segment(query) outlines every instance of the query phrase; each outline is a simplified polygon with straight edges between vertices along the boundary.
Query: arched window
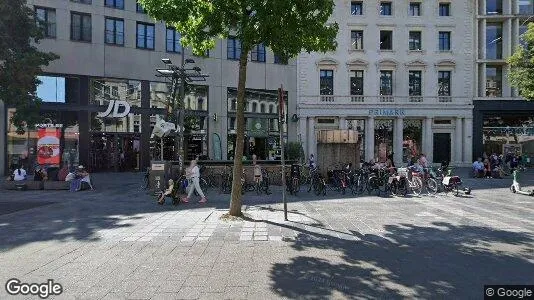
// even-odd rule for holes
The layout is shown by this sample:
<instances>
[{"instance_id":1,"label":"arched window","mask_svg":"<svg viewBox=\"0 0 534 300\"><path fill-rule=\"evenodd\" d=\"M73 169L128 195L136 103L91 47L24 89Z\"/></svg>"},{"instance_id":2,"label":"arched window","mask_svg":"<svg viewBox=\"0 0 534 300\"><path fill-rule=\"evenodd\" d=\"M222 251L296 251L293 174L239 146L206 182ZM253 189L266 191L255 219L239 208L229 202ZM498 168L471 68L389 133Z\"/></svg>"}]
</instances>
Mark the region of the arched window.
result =
<instances>
[{"instance_id":1,"label":"arched window","mask_svg":"<svg viewBox=\"0 0 534 300\"><path fill-rule=\"evenodd\" d=\"M265 113L265 105L266 104L262 103L260 105L260 111L261 113Z\"/></svg>"},{"instance_id":2,"label":"arched window","mask_svg":"<svg viewBox=\"0 0 534 300\"><path fill-rule=\"evenodd\" d=\"M274 104L270 104L272 105L269 105L269 113L272 114L274 113Z\"/></svg>"},{"instance_id":3,"label":"arched window","mask_svg":"<svg viewBox=\"0 0 534 300\"><path fill-rule=\"evenodd\" d=\"M252 104L252 111L253 113L257 112L257 104L258 103L254 102Z\"/></svg>"}]
</instances>

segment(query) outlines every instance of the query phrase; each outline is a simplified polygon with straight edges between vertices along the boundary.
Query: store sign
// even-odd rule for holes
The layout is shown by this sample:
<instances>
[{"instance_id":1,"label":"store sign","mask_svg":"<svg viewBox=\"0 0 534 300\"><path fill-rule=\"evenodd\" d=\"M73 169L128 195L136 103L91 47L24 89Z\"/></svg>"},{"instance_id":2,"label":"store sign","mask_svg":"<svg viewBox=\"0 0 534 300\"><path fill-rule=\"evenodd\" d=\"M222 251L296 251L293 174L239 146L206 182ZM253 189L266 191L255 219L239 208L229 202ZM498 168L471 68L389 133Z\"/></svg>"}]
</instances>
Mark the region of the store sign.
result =
<instances>
[{"instance_id":1,"label":"store sign","mask_svg":"<svg viewBox=\"0 0 534 300\"><path fill-rule=\"evenodd\" d=\"M57 128L39 128L38 131L37 152L38 164L43 165L60 165L60 146L61 130Z\"/></svg>"},{"instance_id":2,"label":"store sign","mask_svg":"<svg viewBox=\"0 0 534 300\"><path fill-rule=\"evenodd\" d=\"M406 114L404 109L369 109L369 115L372 116L405 116Z\"/></svg>"},{"instance_id":3,"label":"store sign","mask_svg":"<svg viewBox=\"0 0 534 300\"><path fill-rule=\"evenodd\" d=\"M63 126L63 124L35 124L35 127L38 128L62 128Z\"/></svg>"},{"instance_id":4,"label":"store sign","mask_svg":"<svg viewBox=\"0 0 534 300\"><path fill-rule=\"evenodd\" d=\"M122 118L126 116L130 113L131 108L128 102L120 100L110 100L107 108L106 111L100 113L99 112L97 116L101 118L109 117L116 118ZM121 112L119 112L120 106L124 106L124 110Z\"/></svg>"}]
</instances>

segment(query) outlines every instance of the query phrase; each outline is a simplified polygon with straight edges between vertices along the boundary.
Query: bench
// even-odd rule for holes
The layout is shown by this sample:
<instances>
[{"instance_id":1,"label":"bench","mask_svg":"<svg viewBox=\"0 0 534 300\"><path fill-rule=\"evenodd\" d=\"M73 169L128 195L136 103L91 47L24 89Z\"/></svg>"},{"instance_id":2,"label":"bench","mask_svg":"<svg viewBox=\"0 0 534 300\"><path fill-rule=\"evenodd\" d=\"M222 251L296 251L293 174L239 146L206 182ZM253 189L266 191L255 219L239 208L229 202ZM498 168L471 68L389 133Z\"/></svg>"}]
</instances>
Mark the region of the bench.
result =
<instances>
[{"instance_id":1,"label":"bench","mask_svg":"<svg viewBox=\"0 0 534 300\"><path fill-rule=\"evenodd\" d=\"M44 190L69 190L70 188L70 182L64 181L44 181L44 186L43 184Z\"/></svg>"},{"instance_id":2,"label":"bench","mask_svg":"<svg viewBox=\"0 0 534 300\"><path fill-rule=\"evenodd\" d=\"M6 181L4 184L4 189L11 190L42 190L43 188L43 182L41 181L31 181L25 180L27 181Z\"/></svg>"}]
</instances>

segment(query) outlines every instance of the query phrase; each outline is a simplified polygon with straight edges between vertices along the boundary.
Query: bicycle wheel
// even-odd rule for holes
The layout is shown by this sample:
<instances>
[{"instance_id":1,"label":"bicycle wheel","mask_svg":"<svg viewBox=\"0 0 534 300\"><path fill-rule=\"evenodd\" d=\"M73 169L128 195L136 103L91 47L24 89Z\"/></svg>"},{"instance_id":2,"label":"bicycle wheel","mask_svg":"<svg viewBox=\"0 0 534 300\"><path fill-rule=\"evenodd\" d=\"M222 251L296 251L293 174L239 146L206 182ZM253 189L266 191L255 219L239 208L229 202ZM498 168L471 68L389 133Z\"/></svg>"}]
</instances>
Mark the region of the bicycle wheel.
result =
<instances>
[{"instance_id":1,"label":"bicycle wheel","mask_svg":"<svg viewBox=\"0 0 534 300\"><path fill-rule=\"evenodd\" d=\"M359 195L362 195L367 188L367 180L365 180L364 176L359 176L357 182L357 191Z\"/></svg>"},{"instance_id":2,"label":"bicycle wheel","mask_svg":"<svg viewBox=\"0 0 534 300\"><path fill-rule=\"evenodd\" d=\"M260 195L262 192L262 185L260 181L257 181L255 187L255 189L257 193L257 195Z\"/></svg>"},{"instance_id":3,"label":"bicycle wheel","mask_svg":"<svg viewBox=\"0 0 534 300\"><path fill-rule=\"evenodd\" d=\"M422 191L423 185L421 178L417 177L414 176L412 180L412 184L411 189L412 187L412 193L413 191L414 195L418 196L420 195Z\"/></svg>"},{"instance_id":4,"label":"bicycle wheel","mask_svg":"<svg viewBox=\"0 0 534 300\"><path fill-rule=\"evenodd\" d=\"M295 177L293 179L292 185L293 195L298 195L296 194L300 191L300 187L299 178Z\"/></svg>"},{"instance_id":5,"label":"bicycle wheel","mask_svg":"<svg viewBox=\"0 0 534 300\"><path fill-rule=\"evenodd\" d=\"M436 180L432 178L428 178L426 183L427 193L430 195L434 195L437 193L438 189L438 185Z\"/></svg>"}]
</instances>

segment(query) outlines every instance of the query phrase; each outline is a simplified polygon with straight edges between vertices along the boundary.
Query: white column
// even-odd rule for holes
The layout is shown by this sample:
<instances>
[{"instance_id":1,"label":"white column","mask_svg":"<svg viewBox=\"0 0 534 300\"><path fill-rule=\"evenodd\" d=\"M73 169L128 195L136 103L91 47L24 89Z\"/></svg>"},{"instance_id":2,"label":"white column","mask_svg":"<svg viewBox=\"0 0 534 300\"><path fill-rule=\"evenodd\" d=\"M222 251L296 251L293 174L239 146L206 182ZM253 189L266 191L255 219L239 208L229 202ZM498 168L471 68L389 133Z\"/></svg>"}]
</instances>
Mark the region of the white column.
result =
<instances>
[{"instance_id":1,"label":"white column","mask_svg":"<svg viewBox=\"0 0 534 300\"><path fill-rule=\"evenodd\" d=\"M455 131L455 136L454 143L455 147L454 154L454 159L455 165L459 166L461 165L463 161L463 157L462 156L464 140L462 132L463 132L463 126L462 117L458 117L456 118Z\"/></svg>"},{"instance_id":2,"label":"white column","mask_svg":"<svg viewBox=\"0 0 534 300\"><path fill-rule=\"evenodd\" d=\"M403 140L403 120L405 120L401 117L399 117L395 119L394 130L394 134L393 139L394 143L393 148L394 155L393 159L396 166L398 166L402 165Z\"/></svg>"},{"instance_id":3,"label":"white column","mask_svg":"<svg viewBox=\"0 0 534 300\"><path fill-rule=\"evenodd\" d=\"M375 123L374 116L369 116L365 125L366 131L365 129L366 134L365 139L365 144L366 149L365 154L365 159L368 163L370 160L375 158L374 149L375 132L374 134Z\"/></svg>"},{"instance_id":4,"label":"white column","mask_svg":"<svg viewBox=\"0 0 534 300\"><path fill-rule=\"evenodd\" d=\"M346 117L339 117L339 128L340 130L344 130L348 129L348 127L346 123Z\"/></svg>"},{"instance_id":5,"label":"white column","mask_svg":"<svg viewBox=\"0 0 534 300\"><path fill-rule=\"evenodd\" d=\"M317 147L316 143L315 126L315 120L313 117L309 117L311 118L308 118L308 156L309 158L309 155L314 154L315 157L317 157Z\"/></svg>"},{"instance_id":6,"label":"white column","mask_svg":"<svg viewBox=\"0 0 534 300\"><path fill-rule=\"evenodd\" d=\"M300 116L298 125L299 135L299 140L303 148L305 155L305 157L309 157L308 149L308 145L309 141L307 135L307 117L301 117Z\"/></svg>"},{"instance_id":7,"label":"white column","mask_svg":"<svg viewBox=\"0 0 534 300\"><path fill-rule=\"evenodd\" d=\"M472 132L473 134L473 119L471 118L465 118L464 121L464 141L463 145L464 147L463 154L463 158L464 162L466 165L470 165L473 161L472 153L473 151Z\"/></svg>"},{"instance_id":8,"label":"white column","mask_svg":"<svg viewBox=\"0 0 534 300\"><path fill-rule=\"evenodd\" d=\"M423 145L422 150L423 148L423 152L426 156L429 162L433 162L433 138L432 125L433 119L430 117L426 117L425 120L423 130L424 134L423 139Z\"/></svg>"}]
</instances>

